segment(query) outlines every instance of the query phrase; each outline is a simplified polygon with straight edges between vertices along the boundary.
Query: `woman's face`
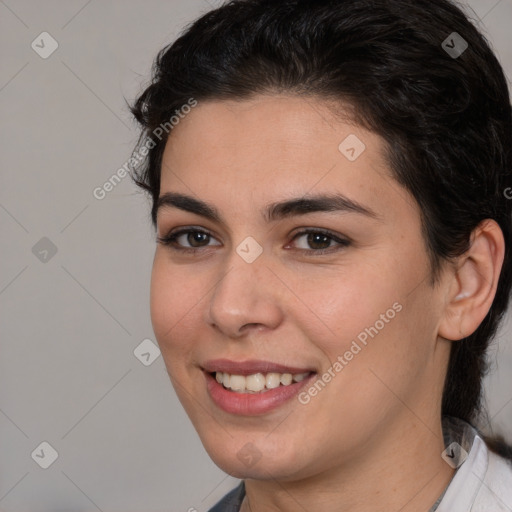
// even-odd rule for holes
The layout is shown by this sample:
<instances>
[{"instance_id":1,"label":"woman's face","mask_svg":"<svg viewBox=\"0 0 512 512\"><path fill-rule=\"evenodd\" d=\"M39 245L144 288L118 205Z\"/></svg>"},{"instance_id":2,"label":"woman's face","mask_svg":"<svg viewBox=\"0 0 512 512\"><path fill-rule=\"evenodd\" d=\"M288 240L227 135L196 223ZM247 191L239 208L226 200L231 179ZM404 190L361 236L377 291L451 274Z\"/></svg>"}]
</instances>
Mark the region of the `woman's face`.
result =
<instances>
[{"instance_id":1,"label":"woman's face","mask_svg":"<svg viewBox=\"0 0 512 512\"><path fill-rule=\"evenodd\" d=\"M157 228L159 238L186 228L191 232L178 235L170 245L157 244L151 284L151 311L153 327L175 390L210 456L225 471L242 478L300 479L364 459L367 454L395 452L402 441L396 432L430 435L439 419L439 406L449 346L436 337L443 307L442 287L431 287L428 258L421 232L419 208L411 195L392 178L384 157L384 145L381 137L335 118L322 100L283 96L258 96L250 100L201 102L173 129L163 157ZM205 202L218 216L207 215L196 206ZM190 201L175 202L171 194L190 196ZM321 197L338 198L327 210ZM272 206L291 201L290 207Z\"/></svg>"}]
</instances>

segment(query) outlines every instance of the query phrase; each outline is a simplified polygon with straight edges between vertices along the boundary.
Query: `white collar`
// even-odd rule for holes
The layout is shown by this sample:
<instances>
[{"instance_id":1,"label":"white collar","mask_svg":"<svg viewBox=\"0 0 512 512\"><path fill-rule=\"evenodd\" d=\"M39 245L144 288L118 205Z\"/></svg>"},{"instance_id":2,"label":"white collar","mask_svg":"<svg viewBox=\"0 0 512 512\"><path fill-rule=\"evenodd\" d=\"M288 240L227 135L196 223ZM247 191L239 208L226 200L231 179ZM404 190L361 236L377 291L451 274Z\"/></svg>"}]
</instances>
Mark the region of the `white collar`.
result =
<instances>
[{"instance_id":1,"label":"white collar","mask_svg":"<svg viewBox=\"0 0 512 512\"><path fill-rule=\"evenodd\" d=\"M469 512L471 509L485 478L488 466L488 453L487 448L483 440L478 435L474 435L473 444L467 458L458 469L443 497L441 502L438 507L436 512Z\"/></svg>"},{"instance_id":2,"label":"white collar","mask_svg":"<svg viewBox=\"0 0 512 512\"><path fill-rule=\"evenodd\" d=\"M462 449L468 452L467 457L458 468L446 490L435 512L512 512L512 466L503 458L490 451L478 431L469 424L459 419L447 417L443 419L443 426L448 427L443 432L445 436L445 446L449 446L450 442L456 442Z\"/></svg>"}]
</instances>

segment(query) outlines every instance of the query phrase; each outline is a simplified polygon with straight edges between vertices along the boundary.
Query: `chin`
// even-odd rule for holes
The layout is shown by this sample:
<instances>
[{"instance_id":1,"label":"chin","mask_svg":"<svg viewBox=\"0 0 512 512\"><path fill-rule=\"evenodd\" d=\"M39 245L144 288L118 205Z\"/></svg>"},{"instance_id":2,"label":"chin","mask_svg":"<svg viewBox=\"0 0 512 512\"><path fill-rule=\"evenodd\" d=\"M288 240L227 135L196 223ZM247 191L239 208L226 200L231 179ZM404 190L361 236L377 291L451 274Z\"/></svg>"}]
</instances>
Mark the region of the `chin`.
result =
<instances>
[{"instance_id":1,"label":"chin","mask_svg":"<svg viewBox=\"0 0 512 512\"><path fill-rule=\"evenodd\" d=\"M253 442L246 436L238 438L234 436L225 444L219 444L219 437L212 438L207 441L202 439L203 445L213 462L222 470L233 477L241 479L249 478L260 480L268 480L277 479L281 480L294 479L300 469L296 451L291 445L289 451L283 443L270 443L264 444L260 441ZM295 470L292 475L291 468Z\"/></svg>"},{"instance_id":2,"label":"chin","mask_svg":"<svg viewBox=\"0 0 512 512\"><path fill-rule=\"evenodd\" d=\"M222 470L229 475L239 479L272 480L286 480L294 477L290 473L290 465L284 461L265 461L263 457L258 461L252 464L241 462L234 453L228 456L224 455L219 457L212 457L213 462Z\"/></svg>"}]
</instances>

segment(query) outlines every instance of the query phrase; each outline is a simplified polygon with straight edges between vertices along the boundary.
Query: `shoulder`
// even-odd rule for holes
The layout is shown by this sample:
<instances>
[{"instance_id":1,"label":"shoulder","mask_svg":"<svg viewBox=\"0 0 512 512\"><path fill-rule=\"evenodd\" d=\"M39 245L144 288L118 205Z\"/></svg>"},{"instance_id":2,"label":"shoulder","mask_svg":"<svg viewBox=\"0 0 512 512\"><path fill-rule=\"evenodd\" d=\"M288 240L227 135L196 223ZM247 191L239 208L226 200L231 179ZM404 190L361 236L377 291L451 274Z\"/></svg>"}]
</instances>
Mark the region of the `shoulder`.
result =
<instances>
[{"instance_id":1,"label":"shoulder","mask_svg":"<svg viewBox=\"0 0 512 512\"><path fill-rule=\"evenodd\" d=\"M487 449L488 459L488 467L476 498L474 506L472 510L475 512L487 512L492 504L492 510L498 512L510 512L512 509L512 462L488 450Z\"/></svg>"},{"instance_id":2,"label":"shoulder","mask_svg":"<svg viewBox=\"0 0 512 512\"><path fill-rule=\"evenodd\" d=\"M207 512L239 512L241 505L243 499L245 495L245 488L244 483L242 480L239 485L234 489L227 494L212 508Z\"/></svg>"}]
</instances>

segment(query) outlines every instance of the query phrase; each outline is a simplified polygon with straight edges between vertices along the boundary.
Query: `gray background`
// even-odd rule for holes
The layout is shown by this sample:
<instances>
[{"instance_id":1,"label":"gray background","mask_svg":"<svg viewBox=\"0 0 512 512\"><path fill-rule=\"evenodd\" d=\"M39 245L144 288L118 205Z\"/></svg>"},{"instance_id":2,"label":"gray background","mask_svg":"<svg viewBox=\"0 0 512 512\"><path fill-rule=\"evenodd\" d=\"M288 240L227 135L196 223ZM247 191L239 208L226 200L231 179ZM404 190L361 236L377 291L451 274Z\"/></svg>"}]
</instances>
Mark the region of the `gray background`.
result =
<instances>
[{"instance_id":1,"label":"gray background","mask_svg":"<svg viewBox=\"0 0 512 512\"><path fill-rule=\"evenodd\" d=\"M214 467L174 394L161 357L143 356L144 365L133 353L145 338L154 341L149 314L149 283L154 245L148 202L127 177L101 201L94 198L93 193L127 161L139 135L123 100L132 100L147 82L153 58L190 21L219 2L200 0L61 1L0 0L0 92L2 159L0 195L1 261L0 286L0 510L4 512L72 511L205 511L238 482ZM490 354L495 372L485 383L494 428L512 432L512 324L510 316ZM510 79L512 75L512 0L470 0L469 12L490 39ZM45 30L58 42L58 49L45 60L30 46L34 39L40 53L51 49ZM58 458L46 469L39 467L52 456L44 441L58 451Z\"/></svg>"}]
</instances>

